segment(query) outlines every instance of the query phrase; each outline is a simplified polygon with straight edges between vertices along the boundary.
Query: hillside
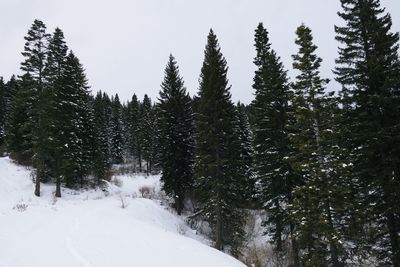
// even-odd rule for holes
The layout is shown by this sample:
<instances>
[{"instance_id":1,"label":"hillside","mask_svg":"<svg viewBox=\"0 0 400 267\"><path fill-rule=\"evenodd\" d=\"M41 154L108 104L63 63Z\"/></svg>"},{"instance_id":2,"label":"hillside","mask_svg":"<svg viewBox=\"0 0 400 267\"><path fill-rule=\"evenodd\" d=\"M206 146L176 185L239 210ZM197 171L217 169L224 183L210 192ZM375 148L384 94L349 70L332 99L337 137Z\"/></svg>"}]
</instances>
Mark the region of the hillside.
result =
<instances>
[{"instance_id":1,"label":"hillside","mask_svg":"<svg viewBox=\"0 0 400 267\"><path fill-rule=\"evenodd\" d=\"M75 191L64 189L62 199L53 198L54 186L42 185L42 195L39 199L32 194L34 186L28 169L16 165L8 158L0 158L0 267L12 267L39 266L43 267L108 266L185 267L189 266L194 267L243 267L244 265L233 258L206 245L207 241L185 225L183 220L161 204L159 200L143 198L139 189L144 186L154 189L153 195L159 194L159 176L152 176L147 178L140 176L119 176L120 187L110 184L107 194L101 190ZM122 208L122 201L126 207Z\"/></svg>"}]
</instances>

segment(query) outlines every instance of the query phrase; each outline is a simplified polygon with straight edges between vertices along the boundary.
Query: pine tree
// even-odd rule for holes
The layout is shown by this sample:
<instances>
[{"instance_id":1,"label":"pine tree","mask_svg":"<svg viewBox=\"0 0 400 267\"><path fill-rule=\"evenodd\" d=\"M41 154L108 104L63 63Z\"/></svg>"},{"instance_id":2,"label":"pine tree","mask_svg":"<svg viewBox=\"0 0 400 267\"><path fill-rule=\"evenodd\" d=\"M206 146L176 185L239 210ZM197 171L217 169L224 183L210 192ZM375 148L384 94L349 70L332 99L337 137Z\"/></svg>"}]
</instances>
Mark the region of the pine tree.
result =
<instances>
[{"instance_id":1,"label":"pine tree","mask_svg":"<svg viewBox=\"0 0 400 267\"><path fill-rule=\"evenodd\" d=\"M103 96L104 96L100 90L96 95L93 105L94 129L94 159L93 168L94 174L97 179L97 185L100 186L103 180L107 180L109 175L110 163L110 151L108 139L108 125L107 114Z\"/></svg>"},{"instance_id":2,"label":"pine tree","mask_svg":"<svg viewBox=\"0 0 400 267\"><path fill-rule=\"evenodd\" d=\"M139 172L142 172L141 165L141 161L142 157L141 152L141 146L139 129L140 129L139 125L140 113L140 104L138 100L136 95L134 94L131 100L128 104L127 107L126 130L127 149L131 157L136 160L139 165Z\"/></svg>"},{"instance_id":3,"label":"pine tree","mask_svg":"<svg viewBox=\"0 0 400 267\"><path fill-rule=\"evenodd\" d=\"M34 88L34 82L29 74L24 74L19 82L20 87L15 97L15 100L11 109L7 127L8 127L6 139L8 151L11 153L11 157L15 159L20 163L28 165L32 163L33 149L34 135L33 135L36 124L37 115L34 108L36 103L37 96L35 90L31 90Z\"/></svg>"},{"instance_id":4,"label":"pine tree","mask_svg":"<svg viewBox=\"0 0 400 267\"><path fill-rule=\"evenodd\" d=\"M294 175L287 159L290 153L290 149L287 130L286 127L288 123L288 102L290 94L286 74L280 59L270 47L268 33L261 22L255 32L255 45L257 53L254 62L257 68L254 79L253 87L255 90L254 113L254 139L256 170L260 186L259 193L262 204L268 212L268 217L263 224L268 226L268 234L272 236L272 241L275 245L278 254L284 253L284 236L289 228L291 232L293 250L296 258L297 254L296 241L293 234L293 223L289 220L289 216L287 208L292 202L291 192L295 184Z\"/></svg>"},{"instance_id":5,"label":"pine tree","mask_svg":"<svg viewBox=\"0 0 400 267\"><path fill-rule=\"evenodd\" d=\"M114 96L116 97L111 100L112 102L112 111L111 126L110 124L111 130L111 152L112 162L116 164L119 164L123 162L123 139L122 116L122 106L119 100L118 93Z\"/></svg>"},{"instance_id":6,"label":"pine tree","mask_svg":"<svg viewBox=\"0 0 400 267\"><path fill-rule=\"evenodd\" d=\"M215 247L221 251L226 245L231 246L233 254L239 246L243 237L243 213L238 207L238 202L241 194L243 177L237 164L239 159L240 143L238 131L236 127L236 117L235 108L231 100L227 77L227 66L226 61L221 52L216 35L211 30L208 36L203 66L201 70L199 100L196 117L196 144L195 177L198 191L203 207L203 213L212 228L215 242Z\"/></svg>"},{"instance_id":7,"label":"pine tree","mask_svg":"<svg viewBox=\"0 0 400 267\"><path fill-rule=\"evenodd\" d=\"M89 173L88 161L92 158L86 154L91 152L91 143L93 137L91 133L91 118L92 114L89 106L89 101L87 81L82 67L77 57L70 51L66 58L65 64L59 82L59 86L54 88L53 101L53 107L51 119L53 127L56 131L52 133L52 145L54 153L56 185L57 185L56 196L60 198L61 194L60 186L61 182L65 182L67 187L73 187L79 183L82 185L84 177Z\"/></svg>"},{"instance_id":8,"label":"pine tree","mask_svg":"<svg viewBox=\"0 0 400 267\"><path fill-rule=\"evenodd\" d=\"M139 132L139 136L141 143L141 154L146 162L146 172L147 174L151 173L154 161L154 155L156 136L156 124L155 111L152 104L151 100L146 94L141 105L140 113Z\"/></svg>"},{"instance_id":9,"label":"pine tree","mask_svg":"<svg viewBox=\"0 0 400 267\"><path fill-rule=\"evenodd\" d=\"M240 171L245 175L244 186L245 190L243 190L242 202L251 202L255 200L256 192L255 184L256 182L255 170L254 161L253 134L252 130L250 126L248 117L246 113L246 107L244 104L238 103L237 108L238 125L240 142L240 154L241 164L239 165L242 170Z\"/></svg>"},{"instance_id":10,"label":"pine tree","mask_svg":"<svg viewBox=\"0 0 400 267\"><path fill-rule=\"evenodd\" d=\"M343 85L342 93L344 97L343 102L347 107L346 114L348 124L346 125L350 145L348 149L352 156L353 174L361 185L361 192L359 201L363 201L365 214L363 216L365 223L363 227L369 229L371 247L377 252L378 259L384 265L400 266L400 226L398 222L400 217L400 209L398 203L400 188L399 167L399 124L400 120L399 111L400 67L398 51L399 47L399 35L390 32L392 24L391 18L380 5L379 0L341 0L343 11L338 14L346 23L343 27L335 26L336 38L342 45L339 49L339 57L336 62L337 66L335 70L337 81Z\"/></svg>"},{"instance_id":11,"label":"pine tree","mask_svg":"<svg viewBox=\"0 0 400 267\"><path fill-rule=\"evenodd\" d=\"M32 136L33 138L25 140L27 142L32 142L32 145L34 153L34 163L37 173L35 187L35 195L40 197L40 182L42 178L46 176L47 169L45 165L45 154L41 144L44 142L46 133L42 127L42 118L43 114L41 107L46 98L43 87L45 81L44 70L47 58L48 40L49 36L46 32L46 26L41 20L35 20L28 32L27 36L25 38L26 42L22 54L24 56L24 60L21 64L21 70L25 72L25 79L29 78L33 81L30 83L23 83L32 87L26 89L32 99L28 100L27 106L29 117L24 118L27 120L20 125L27 132L32 130L32 134L26 132L25 136Z\"/></svg>"},{"instance_id":12,"label":"pine tree","mask_svg":"<svg viewBox=\"0 0 400 267\"><path fill-rule=\"evenodd\" d=\"M164 191L175 199L175 208L179 216L183 208L183 202L186 194L192 190L193 184L193 177L194 143L193 136L194 130L192 105L190 97L186 91L183 80L179 74L179 69L173 56L170 55L169 61L166 67L164 79L161 85L160 97L158 106L160 118L161 148L162 174L161 179Z\"/></svg>"},{"instance_id":13,"label":"pine tree","mask_svg":"<svg viewBox=\"0 0 400 267\"><path fill-rule=\"evenodd\" d=\"M47 176L51 176L55 178L57 187L56 190L56 196L61 198L61 190L60 186L61 182L60 163L61 165L60 159L62 150L59 146L63 146L64 144L57 143L57 137L59 134L59 129L61 117L57 117L62 113L63 105L65 99L59 98L63 94L62 89L62 76L66 66L66 59L68 48L65 42L63 32L58 28L56 28L49 41L47 56L47 61L43 72L44 74L45 83L43 87L43 91L40 108L42 113L41 120L41 126L43 130L43 136L38 143L37 147L40 148L41 153L41 157L47 169ZM47 177L46 177L42 177L42 180Z\"/></svg>"},{"instance_id":14,"label":"pine tree","mask_svg":"<svg viewBox=\"0 0 400 267\"><path fill-rule=\"evenodd\" d=\"M12 113L17 93L20 86L20 82L16 79L15 75L12 75L9 81L5 84L4 101L4 110L5 114L4 121L4 134L5 132L4 141L6 142L7 150L8 151L10 151L8 147L7 141L8 137L11 127Z\"/></svg>"},{"instance_id":15,"label":"pine tree","mask_svg":"<svg viewBox=\"0 0 400 267\"><path fill-rule=\"evenodd\" d=\"M1 153L1 148L3 145L5 137L5 127L6 113L6 109L5 98L6 88L4 82L3 77L0 77L0 155Z\"/></svg>"},{"instance_id":16,"label":"pine tree","mask_svg":"<svg viewBox=\"0 0 400 267\"><path fill-rule=\"evenodd\" d=\"M304 265L309 266L322 265L341 266L339 255L340 244L344 241L340 239L341 235L337 228L336 205L341 206L339 195L345 188L340 187L340 176L337 176L338 164L337 153L333 148L339 144L335 143L332 119L334 114L329 105L331 101L325 93L325 86L329 80L321 79L319 70L322 59L315 54L317 47L314 43L311 31L308 27L302 25L296 30L297 38L295 42L299 47L299 53L292 56L294 61L293 68L299 72L293 85L292 109L290 113L290 141L295 152L290 156L290 161L293 168L302 178L302 184L296 187L294 191L296 198L291 210L294 221L300 222L296 230L299 245L302 250L302 260Z\"/></svg>"}]
</instances>

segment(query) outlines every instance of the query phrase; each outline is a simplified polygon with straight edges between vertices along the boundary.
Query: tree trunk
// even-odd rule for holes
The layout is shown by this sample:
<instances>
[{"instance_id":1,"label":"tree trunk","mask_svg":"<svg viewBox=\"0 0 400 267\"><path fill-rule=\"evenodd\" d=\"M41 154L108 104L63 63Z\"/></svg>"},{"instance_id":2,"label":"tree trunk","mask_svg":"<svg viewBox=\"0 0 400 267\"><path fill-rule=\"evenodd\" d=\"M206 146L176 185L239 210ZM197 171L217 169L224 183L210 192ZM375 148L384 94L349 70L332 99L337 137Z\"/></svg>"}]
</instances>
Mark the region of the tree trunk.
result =
<instances>
[{"instance_id":1,"label":"tree trunk","mask_svg":"<svg viewBox=\"0 0 400 267\"><path fill-rule=\"evenodd\" d=\"M40 197L40 177L37 175L36 174L35 189L34 194L39 197Z\"/></svg>"},{"instance_id":2,"label":"tree trunk","mask_svg":"<svg viewBox=\"0 0 400 267\"><path fill-rule=\"evenodd\" d=\"M142 171L142 160L141 153L139 150L138 156L139 170L140 174Z\"/></svg>"},{"instance_id":3,"label":"tree trunk","mask_svg":"<svg viewBox=\"0 0 400 267\"><path fill-rule=\"evenodd\" d=\"M215 235L216 234L215 238L216 238L215 244L215 248L219 250L222 250L223 246L222 241L222 229L221 214L219 204L218 206L217 214L216 231Z\"/></svg>"},{"instance_id":4,"label":"tree trunk","mask_svg":"<svg viewBox=\"0 0 400 267\"><path fill-rule=\"evenodd\" d=\"M294 226L291 222L290 227L291 242L292 248L292 257L293 263L292 267L300 267L299 249L298 248L297 241L294 234Z\"/></svg>"},{"instance_id":5,"label":"tree trunk","mask_svg":"<svg viewBox=\"0 0 400 267\"><path fill-rule=\"evenodd\" d=\"M280 215L278 215L279 217L277 218L276 225L276 231L275 235L276 241L276 251L279 253L283 252L282 232L282 227L283 229L282 223L282 219ZM275 204L276 208L280 214L280 208L279 201L277 200L275 200Z\"/></svg>"},{"instance_id":6,"label":"tree trunk","mask_svg":"<svg viewBox=\"0 0 400 267\"><path fill-rule=\"evenodd\" d=\"M55 197L61 197L61 177L57 177L56 184L56 190Z\"/></svg>"},{"instance_id":7,"label":"tree trunk","mask_svg":"<svg viewBox=\"0 0 400 267\"><path fill-rule=\"evenodd\" d=\"M181 196L177 195L176 194L174 198L175 200L175 207L178 215L181 215L182 209L183 209L182 200Z\"/></svg>"}]
</instances>

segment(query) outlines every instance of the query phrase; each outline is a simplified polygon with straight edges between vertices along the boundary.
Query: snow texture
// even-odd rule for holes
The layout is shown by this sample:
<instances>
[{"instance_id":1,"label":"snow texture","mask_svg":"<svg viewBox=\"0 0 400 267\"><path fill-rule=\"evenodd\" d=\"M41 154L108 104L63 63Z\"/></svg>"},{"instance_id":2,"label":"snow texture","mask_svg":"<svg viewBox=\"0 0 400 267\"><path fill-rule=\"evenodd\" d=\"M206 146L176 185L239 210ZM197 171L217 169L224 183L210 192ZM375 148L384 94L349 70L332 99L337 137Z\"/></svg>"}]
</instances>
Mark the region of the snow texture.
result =
<instances>
[{"instance_id":1,"label":"snow texture","mask_svg":"<svg viewBox=\"0 0 400 267\"><path fill-rule=\"evenodd\" d=\"M185 225L183 219L170 211L158 201L142 197L139 189L144 186L154 187L156 194L159 190L159 176L146 177L140 176L119 176L121 187L109 184L109 195L100 190L78 191L63 189L61 199L53 198L54 185L42 185L42 195L39 199L33 195L34 188L29 169L16 165L8 158L0 158L0 267L76 267L130 266L161 267L245 267L241 262L206 245L207 241ZM126 207L120 208L123 200Z\"/></svg>"}]
</instances>

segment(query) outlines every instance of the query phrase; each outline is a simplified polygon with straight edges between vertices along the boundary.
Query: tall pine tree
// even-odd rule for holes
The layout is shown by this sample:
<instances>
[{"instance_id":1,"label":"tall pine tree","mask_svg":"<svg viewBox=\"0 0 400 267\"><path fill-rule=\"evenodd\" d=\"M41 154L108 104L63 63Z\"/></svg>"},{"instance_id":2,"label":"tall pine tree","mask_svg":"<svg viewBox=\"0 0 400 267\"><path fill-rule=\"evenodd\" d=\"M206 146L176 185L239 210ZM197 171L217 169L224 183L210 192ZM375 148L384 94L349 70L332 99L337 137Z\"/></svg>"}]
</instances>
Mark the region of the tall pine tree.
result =
<instances>
[{"instance_id":1,"label":"tall pine tree","mask_svg":"<svg viewBox=\"0 0 400 267\"><path fill-rule=\"evenodd\" d=\"M348 137L351 141L349 150L352 156L354 166L353 175L357 177L362 186L361 200L364 204L364 210L365 226L369 225L370 245L376 252L380 262L394 266L400 266L400 226L399 222L400 214L400 207L398 203L400 188L400 176L399 172L400 160L399 152L400 144L400 114L400 100L399 95L400 91L399 35L391 32L392 21L390 15L386 13L378 0L341 0L343 11L338 14L345 22L345 26L336 26L336 38L342 45L339 49L339 57L336 62L337 66L335 70L337 81L343 85L342 93L344 97L343 101L347 108L346 112L348 133L352 133Z\"/></svg>"},{"instance_id":2,"label":"tall pine tree","mask_svg":"<svg viewBox=\"0 0 400 267\"><path fill-rule=\"evenodd\" d=\"M236 126L236 116L235 107L231 100L230 88L228 85L226 61L221 52L216 35L211 30L208 36L208 41L206 46L204 62L201 70L199 98L196 117L196 150L195 173L197 187L203 206L203 212L213 231L216 249L222 250L226 246L231 246L233 254L240 245L243 235L243 215L237 204L242 188L243 175L240 171L238 163L240 144L238 130Z\"/></svg>"},{"instance_id":3,"label":"tall pine tree","mask_svg":"<svg viewBox=\"0 0 400 267\"><path fill-rule=\"evenodd\" d=\"M177 212L179 216L183 208L183 203L186 193L192 190L193 184L193 177L194 137L193 139L194 130L193 113L191 100L184 86L183 80L179 74L179 69L174 58L171 54L165 70L165 75L161 87L159 102L159 115L161 139L161 157L162 173L161 180L163 183L163 189L174 198Z\"/></svg>"},{"instance_id":4,"label":"tall pine tree","mask_svg":"<svg viewBox=\"0 0 400 267\"><path fill-rule=\"evenodd\" d=\"M325 265L336 266L341 266L339 258L339 247L343 241L337 228L336 211L336 205L340 206L344 204L338 194L346 188L341 188L339 178L335 171L338 166L338 161L332 148L338 145L334 142L332 126L332 116L328 97L325 93L325 86L328 81L321 78L319 70L322 59L315 54L317 47L313 42L311 30L302 24L296 31L297 37L295 42L299 47L299 53L292 56L294 61L293 68L298 71L293 88L292 109L290 113L290 142L294 150L290 158L291 165L301 178L302 184L296 187L294 191L296 198L291 210L293 220L299 222L296 232L299 245L302 250L302 263L307 266Z\"/></svg>"},{"instance_id":5,"label":"tall pine tree","mask_svg":"<svg viewBox=\"0 0 400 267\"><path fill-rule=\"evenodd\" d=\"M255 32L255 45L257 53L254 62L257 68L255 74L253 87L255 90L254 113L254 140L256 167L257 174L260 186L259 195L263 206L268 213L267 218L264 223L268 228L268 234L272 236L272 240L275 245L276 251L281 255L284 251L284 237L290 228L292 236L292 242L294 254L297 255L297 248L293 232L294 224L290 222L287 207L292 201L291 191L295 185L293 171L288 161L288 157L290 153L290 149L287 128L289 107L288 103L290 95L286 73L280 60L275 51L270 48L268 33L261 22Z\"/></svg>"}]
</instances>

